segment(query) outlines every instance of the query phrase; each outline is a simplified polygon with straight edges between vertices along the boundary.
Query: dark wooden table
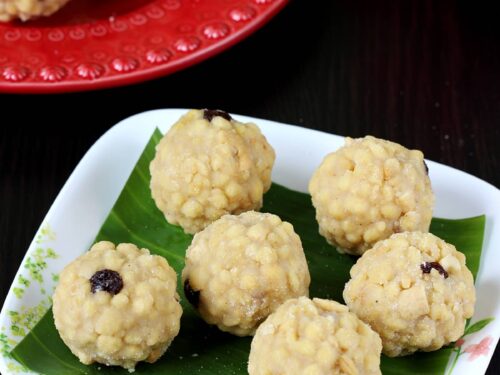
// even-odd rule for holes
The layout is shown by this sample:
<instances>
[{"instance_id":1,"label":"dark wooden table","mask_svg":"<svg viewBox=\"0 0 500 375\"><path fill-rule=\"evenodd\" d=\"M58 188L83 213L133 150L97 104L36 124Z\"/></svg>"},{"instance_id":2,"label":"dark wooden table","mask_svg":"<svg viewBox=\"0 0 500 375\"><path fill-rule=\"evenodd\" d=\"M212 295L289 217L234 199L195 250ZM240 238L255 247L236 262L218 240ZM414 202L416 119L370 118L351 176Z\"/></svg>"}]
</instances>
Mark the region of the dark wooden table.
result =
<instances>
[{"instance_id":1,"label":"dark wooden table","mask_svg":"<svg viewBox=\"0 0 500 375\"><path fill-rule=\"evenodd\" d=\"M222 108L231 112L276 120L343 135L360 136L371 134L424 150L426 157L469 172L500 187L500 23L494 8L470 2L408 0L396 2L366 1L319 1L295 0L269 24L250 38L228 51L199 65L169 77L133 86L96 92L47 96L28 96L0 95L1 120L0 125L0 302L4 299L16 271L35 232L60 189L82 156L101 134L121 119L144 110L173 107ZM497 350L487 374L500 374L500 350Z\"/></svg>"}]
</instances>

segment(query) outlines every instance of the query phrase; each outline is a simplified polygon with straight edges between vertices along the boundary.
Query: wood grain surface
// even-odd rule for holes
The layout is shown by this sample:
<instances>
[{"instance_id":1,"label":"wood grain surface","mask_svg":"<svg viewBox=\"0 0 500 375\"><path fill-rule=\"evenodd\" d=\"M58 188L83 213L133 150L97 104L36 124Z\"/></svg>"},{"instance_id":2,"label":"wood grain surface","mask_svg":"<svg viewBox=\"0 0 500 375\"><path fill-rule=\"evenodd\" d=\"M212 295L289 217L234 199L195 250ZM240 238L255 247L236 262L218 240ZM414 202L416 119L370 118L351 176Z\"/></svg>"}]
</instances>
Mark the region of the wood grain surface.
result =
<instances>
[{"instance_id":1,"label":"wood grain surface","mask_svg":"<svg viewBox=\"0 0 500 375\"><path fill-rule=\"evenodd\" d=\"M95 92L46 96L0 95L1 120L0 125L0 302L4 299L23 256L37 229L60 189L80 159L99 136L121 119L145 110L174 107L199 107L220 108L231 112L275 120L342 135L359 136L370 134L396 141L408 147L422 149L427 158L464 170L500 187L500 22L492 7L474 2L414 0L398 1L319 1L295 0L269 24L245 41L219 56L175 75L133 86ZM487 374L500 374L500 351L497 350Z\"/></svg>"}]
</instances>

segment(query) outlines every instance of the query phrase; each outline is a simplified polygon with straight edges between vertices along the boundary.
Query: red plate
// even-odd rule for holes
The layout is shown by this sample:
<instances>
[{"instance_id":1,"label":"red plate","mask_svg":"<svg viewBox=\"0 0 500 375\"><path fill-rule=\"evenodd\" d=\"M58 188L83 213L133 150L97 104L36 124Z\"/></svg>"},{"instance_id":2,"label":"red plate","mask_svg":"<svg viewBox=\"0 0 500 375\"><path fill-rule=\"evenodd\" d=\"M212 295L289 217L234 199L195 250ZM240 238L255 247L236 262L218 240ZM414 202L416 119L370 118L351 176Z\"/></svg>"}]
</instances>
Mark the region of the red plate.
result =
<instances>
[{"instance_id":1,"label":"red plate","mask_svg":"<svg viewBox=\"0 0 500 375\"><path fill-rule=\"evenodd\" d=\"M89 90L128 84L154 78L171 73L197 63L226 49L249 35L264 24L286 4L286 0L72 0L61 11L49 17L29 22L0 23L0 91L20 93L47 93Z\"/></svg>"}]
</instances>

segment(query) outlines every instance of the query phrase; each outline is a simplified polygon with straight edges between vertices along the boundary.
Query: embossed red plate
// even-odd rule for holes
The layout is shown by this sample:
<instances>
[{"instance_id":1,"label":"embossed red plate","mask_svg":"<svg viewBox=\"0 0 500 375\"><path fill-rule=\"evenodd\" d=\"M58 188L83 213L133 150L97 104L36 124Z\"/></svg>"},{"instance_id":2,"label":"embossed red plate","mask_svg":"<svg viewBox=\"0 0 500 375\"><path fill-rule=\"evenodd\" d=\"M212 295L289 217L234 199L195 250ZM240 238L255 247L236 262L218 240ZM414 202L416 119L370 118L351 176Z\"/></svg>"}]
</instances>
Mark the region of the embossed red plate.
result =
<instances>
[{"instance_id":1,"label":"embossed red plate","mask_svg":"<svg viewBox=\"0 0 500 375\"><path fill-rule=\"evenodd\" d=\"M71 0L65 8L50 17L28 22L0 23L0 92L25 93L51 93L90 90L134 83L169 74L199 62L228 48L249 35L268 21L286 4L288 0Z\"/></svg>"}]
</instances>

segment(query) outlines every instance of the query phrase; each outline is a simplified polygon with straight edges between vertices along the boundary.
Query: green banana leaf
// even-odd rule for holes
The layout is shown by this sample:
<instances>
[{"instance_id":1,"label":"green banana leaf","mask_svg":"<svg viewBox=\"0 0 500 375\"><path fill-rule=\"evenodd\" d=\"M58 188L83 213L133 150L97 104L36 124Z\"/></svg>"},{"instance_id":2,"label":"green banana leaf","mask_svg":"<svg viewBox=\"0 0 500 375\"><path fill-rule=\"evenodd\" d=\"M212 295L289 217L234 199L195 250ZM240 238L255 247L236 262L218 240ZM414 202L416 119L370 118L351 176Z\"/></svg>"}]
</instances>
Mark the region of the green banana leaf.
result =
<instances>
[{"instance_id":1,"label":"green banana leaf","mask_svg":"<svg viewBox=\"0 0 500 375\"><path fill-rule=\"evenodd\" d=\"M152 200L149 188L149 164L155 154L155 146L163 135L156 129L112 210L95 240L109 240L116 243L132 242L166 258L179 275L183 267L185 251L193 238L179 228L168 224ZM138 364L135 373L191 375L195 373L208 374L246 374L247 363L251 339L232 336L204 323L185 299L179 283L179 294L182 298L183 313L180 333L164 356L156 364ZM349 271L356 259L350 256L338 254L319 234L309 195L290 190L274 183L269 192L265 195L263 211L277 214L284 220L291 222L302 240L312 279L310 293L312 297L331 298L342 302L342 289L349 276ZM63 343L55 329L51 309L13 351L12 356L29 369L44 374L128 374L126 370L98 365L86 366L81 364ZM454 244L466 254L469 267L475 276L479 266L485 221L484 216L460 220L433 219L431 232ZM406 357L393 359L382 356L383 374L443 374L451 352L450 347L431 353L420 353Z\"/></svg>"}]
</instances>

